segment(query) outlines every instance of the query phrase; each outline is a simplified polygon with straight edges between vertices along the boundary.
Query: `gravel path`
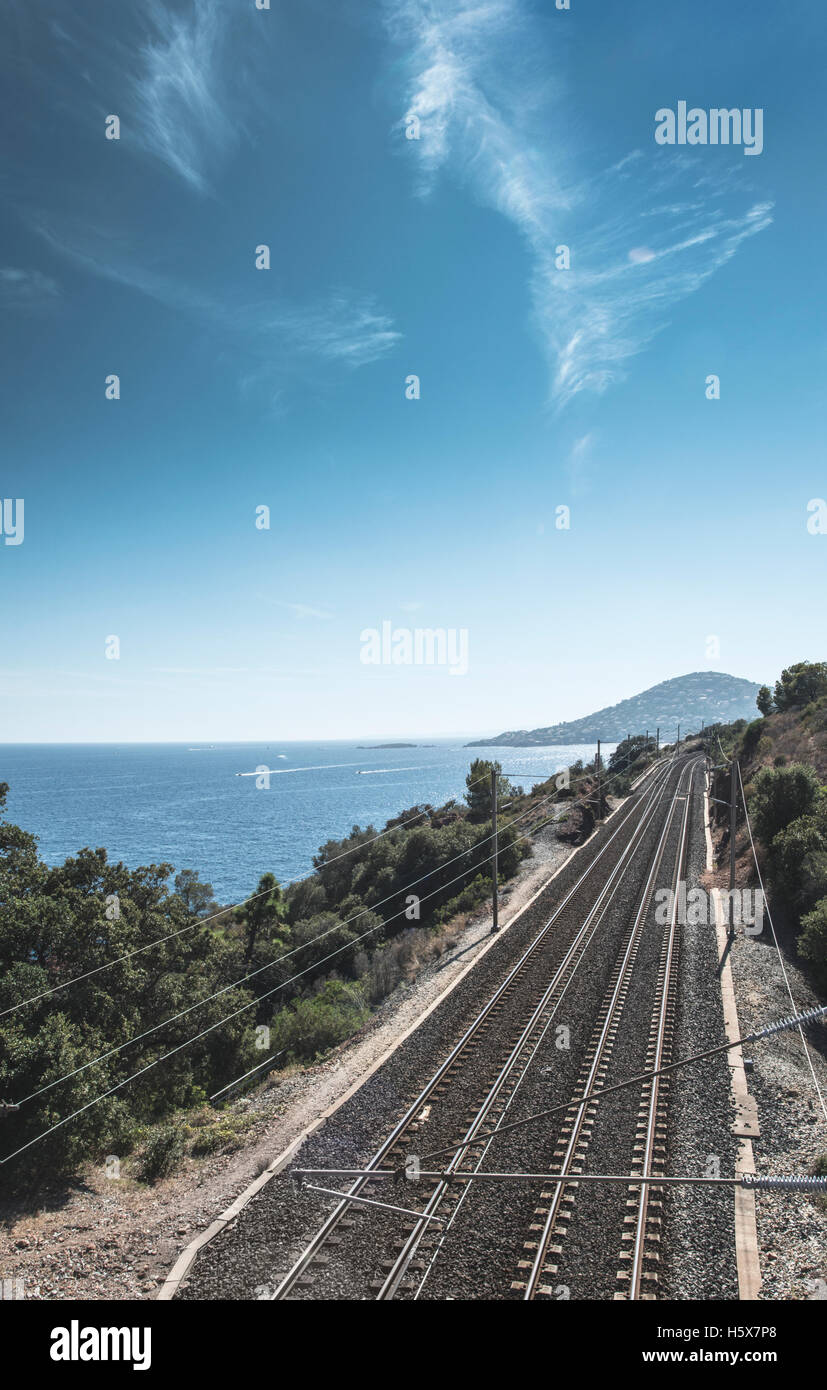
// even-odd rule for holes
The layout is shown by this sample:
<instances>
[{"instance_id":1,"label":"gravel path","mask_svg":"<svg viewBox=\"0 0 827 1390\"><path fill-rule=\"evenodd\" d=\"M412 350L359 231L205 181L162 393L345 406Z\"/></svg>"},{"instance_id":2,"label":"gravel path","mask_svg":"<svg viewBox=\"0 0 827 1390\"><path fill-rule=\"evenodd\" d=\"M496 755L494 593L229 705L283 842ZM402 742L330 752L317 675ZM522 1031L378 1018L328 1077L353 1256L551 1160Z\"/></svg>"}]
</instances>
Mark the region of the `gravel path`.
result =
<instances>
[{"instance_id":1,"label":"gravel path","mask_svg":"<svg viewBox=\"0 0 827 1390\"><path fill-rule=\"evenodd\" d=\"M827 1154L827 1127L798 1030L781 1033L749 1048L755 1066L747 1081L757 1102L761 1134L753 1145L758 1173L803 1174L811 1171L814 1160ZM761 1298L769 1300L827 1298L827 1200L803 1194L781 1195L758 1193L756 1199L762 1281ZM732 967L742 1032L750 1032L792 1012L775 946L765 917L764 930L759 938L738 934L732 953ZM823 1003L797 965L790 940L778 932L796 1011ZM817 1023L805 1030L812 1061L823 1096L827 1099L827 1026Z\"/></svg>"}]
</instances>

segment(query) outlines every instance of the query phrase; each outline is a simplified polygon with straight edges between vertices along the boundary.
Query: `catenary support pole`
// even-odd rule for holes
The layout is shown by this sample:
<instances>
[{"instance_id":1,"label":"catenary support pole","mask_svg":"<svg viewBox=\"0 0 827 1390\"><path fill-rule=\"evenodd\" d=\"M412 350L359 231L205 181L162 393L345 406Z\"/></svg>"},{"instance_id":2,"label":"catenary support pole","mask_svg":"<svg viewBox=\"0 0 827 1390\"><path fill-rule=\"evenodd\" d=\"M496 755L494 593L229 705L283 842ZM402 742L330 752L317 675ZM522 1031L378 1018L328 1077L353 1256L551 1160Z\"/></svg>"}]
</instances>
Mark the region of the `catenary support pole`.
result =
<instances>
[{"instance_id":1,"label":"catenary support pole","mask_svg":"<svg viewBox=\"0 0 827 1390\"><path fill-rule=\"evenodd\" d=\"M601 740L598 738L597 743L596 770L597 772L597 809L596 820L602 819L601 779Z\"/></svg>"},{"instance_id":2,"label":"catenary support pole","mask_svg":"<svg viewBox=\"0 0 827 1390\"><path fill-rule=\"evenodd\" d=\"M498 915L498 772L495 764L491 770L492 825L493 835L492 874L492 933L499 931Z\"/></svg>"},{"instance_id":3,"label":"catenary support pole","mask_svg":"<svg viewBox=\"0 0 827 1390\"><path fill-rule=\"evenodd\" d=\"M736 863L737 790L738 762L733 758L731 766L730 811L730 862L729 885L729 936L732 940L735 935L735 899Z\"/></svg>"}]
</instances>

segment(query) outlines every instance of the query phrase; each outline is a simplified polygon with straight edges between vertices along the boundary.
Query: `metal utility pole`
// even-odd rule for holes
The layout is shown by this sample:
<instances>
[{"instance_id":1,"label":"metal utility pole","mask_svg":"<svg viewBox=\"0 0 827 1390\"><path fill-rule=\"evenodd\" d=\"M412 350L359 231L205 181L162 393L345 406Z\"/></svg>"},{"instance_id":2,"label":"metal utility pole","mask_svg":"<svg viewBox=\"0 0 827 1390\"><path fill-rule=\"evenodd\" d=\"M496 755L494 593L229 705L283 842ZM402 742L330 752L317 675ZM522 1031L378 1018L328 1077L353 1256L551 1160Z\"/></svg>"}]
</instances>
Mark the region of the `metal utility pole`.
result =
<instances>
[{"instance_id":1,"label":"metal utility pole","mask_svg":"<svg viewBox=\"0 0 827 1390\"><path fill-rule=\"evenodd\" d=\"M736 839L738 762L733 758L731 766L730 811L730 871L729 880L730 896L729 919L729 936L732 940L735 935L735 916L734 895L736 876Z\"/></svg>"},{"instance_id":2,"label":"metal utility pole","mask_svg":"<svg viewBox=\"0 0 827 1390\"><path fill-rule=\"evenodd\" d=\"M659 756L659 727L658 725L656 735L656 756Z\"/></svg>"},{"instance_id":3,"label":"metal utility pole","mask_svg":"<svg viewBox=\"0 0 827 1390\"><path fill-rule=\"evenodd\" d=\"M499 929L498 916L498 828L497 824L498 806L498 775L496 767L492 766L491 775L492 817L493 822L492 903L493 914L492 933L496 933Z\"/></svg>"},{"instance_id":4,"label":"metal utility pole","mask_svg":"<svg viewBox=\"0 0 827 1390\"><path fill-rule=\"evenodd\" d=\"M601 783L601 740L598 738L597 743L596 770L597 774L597 814L596 819L600 820L602 816Z\"/></svg>"},{"instance_id":5,"label":"metal utility pole","mask_svg":"<svg viewBox=\"0 0 827 1390\"><path fill-rule=\"evenodd\" d=\"M679 749L680 741L680 723L678 723L677 730L677 739L676 750Z\"/></svg>"}]
</instances>

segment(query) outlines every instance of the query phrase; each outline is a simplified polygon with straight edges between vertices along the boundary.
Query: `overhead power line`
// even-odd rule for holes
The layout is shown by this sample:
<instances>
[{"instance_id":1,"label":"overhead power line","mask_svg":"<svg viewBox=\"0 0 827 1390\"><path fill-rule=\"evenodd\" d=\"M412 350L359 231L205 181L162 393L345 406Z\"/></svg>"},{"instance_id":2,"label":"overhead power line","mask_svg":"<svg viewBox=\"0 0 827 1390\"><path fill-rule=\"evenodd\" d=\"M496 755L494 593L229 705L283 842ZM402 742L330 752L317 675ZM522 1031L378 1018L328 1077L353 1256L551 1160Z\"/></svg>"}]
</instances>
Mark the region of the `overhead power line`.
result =
<instances>
[{"instance_id":1,"label":"overhead power line","mask_svg":"<svg viewBox=\"0 0 827 1390\"><path fill-rule=\"evenodd\" d=\"M241 977L157 1024L82 1064L70 1072L52 1080L23 1098L18 1104L23 1104L97 1064L119 1053L129 1046L141 1041L222 995L241 986L282 961L302 952L388 902L399 898L430 877L453 864L493 838L493 833L476 842L460 853L374 904L364 908L305 942L282 953ZM426 901L465 875L461 874L419 900ZM361 940L379 929L386 922L379 922L355 940ZM537 808L536 804L508 823L513 825ZM386 920L391 921L405 912L406 908ZM547 797L537 804L541 805L552 798ZM487 864L493 855L482 861ZM306 969L314 969L315 965Z\"/></svg>"},{"instance_id":2,"label":"overhead power line","mask_svg":"<svg viewBox=\"0 0 827 1390\"><path fill-rule=\"evenodd\" d=\"M349 949L365 938L405 913L407 909L403 908L384 922L377 923L352 941L346 943L302 971L250 1001L223 1018L215 1022L195 1035L151 1061L134 1073L117 1083L106 1091L91 1100L28 1141L17 1149L0 1159L0 1164L9 1162L34 1144L45 1138L79 1115L122 1088L148 1071L182 1050L230 1021L234 1018L254 1007L265 999L296 981L344 951ZM108 1053L101 1056L49 1084L40 1090L31 1094L26 1100L33 1099L43 1091L63 1081L70 1079L79 1072L121 1050L131 1042L135 1042L161 1027L165 1026L190 1012L195 1008L224 992L228 989L237 987L243 980L234 983L206 999L202 1000L191 1006L173 1019L165 1020L163 1024L157 1025L145 1034L140 1035ZM521 835L517 836L515 842L538 832L553 820L554 815L535 825ZM420 901L424 901L463 878L465 874L460 874L446 884L442 885L431 893L424 896ZM243 979L251 978L252 974L259 974L261 970L270 968L284 957L279 956ZM331 933L327 932L286 954L294 954L296 950L302 950L324 936ZM458 858L469 852L492 837L488 836L484 841L479 841L461 854ZM528 808L524 814L528 814L537 809L536 805ZM481 862L483 864L490 862L494 856L488 856ZM541 800L540 805L553 798L553 794ZM338 930L346 923L342 923L330 931ZM519 817L509 823L514 824ZM368 908L363 911L373 910ZM436 869L428 873L436 872ZM399 896L398 893L391 896ZM443 865L438 868L447 867ZM406 891L402 889L399 893Z\"/></svg>"},{"instance_id":3,"label":"overhead power line","mask_svg":"<svg viewBox=\"0 0 827 1390\"><path fill-rule=\"evenodd\" d=\"M680 1069L686 1066L787 1030L799 1028L827 1015L827 1005L814 1008L777 1021L753 1033L667 1064L661 1068L643 1072L607 1087L591 1090L579 1099L565 1101L521 1119L500 1126L493 1130L480 1132L472 1140L462 1141L422 1155L422 1162L478 1144L483 1140L497 1137L558 1113L572 1109L580 1110L589 1103Z\"/></svg>"},{"instance_id":4,"label":"overhead power line","mask_svg":"<svg viewBox=\"0 0 827 1390\"><path fill-rule=\"evenodd\" d=\"M215 922L271 893L273 889L267 889L222 908L218 912L196 919L177 929L69 979L29 997L0 1011L1 1018L40 1001L126 961L149 951L197 928ZM420 811L408 819L398 822L366 840L362 840L340 854L324 861L323 869L428 815L427 811ZM487 773L467 784L469 788L489 780ZM513 803L509 802L502 809ZM553 773L549 776L560 775Z\"/></svg>"},{"instance_id":5,"label":"overhead power line","mask_svg":"<svg viewBox=\"0 0 827 1390\"><path fill-rule=\"evenodd\" d=\"M118 1082L107 1090L52 1125L0 1160L0 1165L9 1162L36 1143L47 1137L61 1127L180 1051L229 1022L324 963L352 947L387 923L379 923L352 941L346 943L301 972L244 1004L234 1011L151 1061L134 1073ZM551 822L551 817L516 838L526 838ZM391 921L403 914L406 909L402 910L387 920ZM465 876L460 874L443 888ZM490 862L491 855L481 862ZM71 1074L61 1080L70 1079Z\"/></svg>"},{"instance_id":6,"label":"overhead power line","mask_svg":"<svg viewBox=\"0 0 827 1390\"><path fill-rule=\"evenodd\" d=\"M274 890L268 889L222 908L217 912L195 920L142 946L133 949L113 959L25 999L0 1011L0 1018L70 987L178 937L199 927L208 925L269 894ZM420 811L413 816L386 829L367 840L362 840L345 851L325 861L322 867L326 867L411 824L427 815L427 811ZM486 774L468 784L469 788L489 779Z\"/></svg>"}]
</instances>

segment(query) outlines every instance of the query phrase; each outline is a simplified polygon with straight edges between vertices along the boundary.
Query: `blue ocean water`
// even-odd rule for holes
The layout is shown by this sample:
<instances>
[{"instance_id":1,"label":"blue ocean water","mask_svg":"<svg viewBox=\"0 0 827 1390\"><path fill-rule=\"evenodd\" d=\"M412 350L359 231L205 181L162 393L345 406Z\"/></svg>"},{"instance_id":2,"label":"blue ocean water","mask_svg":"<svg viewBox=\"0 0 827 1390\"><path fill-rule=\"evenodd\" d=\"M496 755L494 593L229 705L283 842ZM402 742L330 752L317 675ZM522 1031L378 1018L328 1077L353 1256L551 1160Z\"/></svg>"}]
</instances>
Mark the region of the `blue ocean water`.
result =
<instances>
[{"instance_id":1,"label":"blue ocean water","mask_svg":"<svg viewBox=\"0 0 827 1390\"><path fill-rule=\"evenodd\" d=\"M253 892L261 874L269 870L284 884L312 872L312 856L327 839L345 836L354 825L382 827L388 819L422 801L437 805L463 796L470 762L477 756L497 757L516 783L528 787L579 759L592 760L596 745L492 750L465 748L461 739L442 739L411 748L367 749L352 742L184 744L0 744L0 781L9 782L8 819L38 836L41 856L54 865L84 846L106 848L112 860L123 860L130 868L161 861L198 871L221 903L237 902ZM255 768L270 768L269 789L256 784ZM603 746L607 757L616 745Z\"/></svg>"}]
</instances>

